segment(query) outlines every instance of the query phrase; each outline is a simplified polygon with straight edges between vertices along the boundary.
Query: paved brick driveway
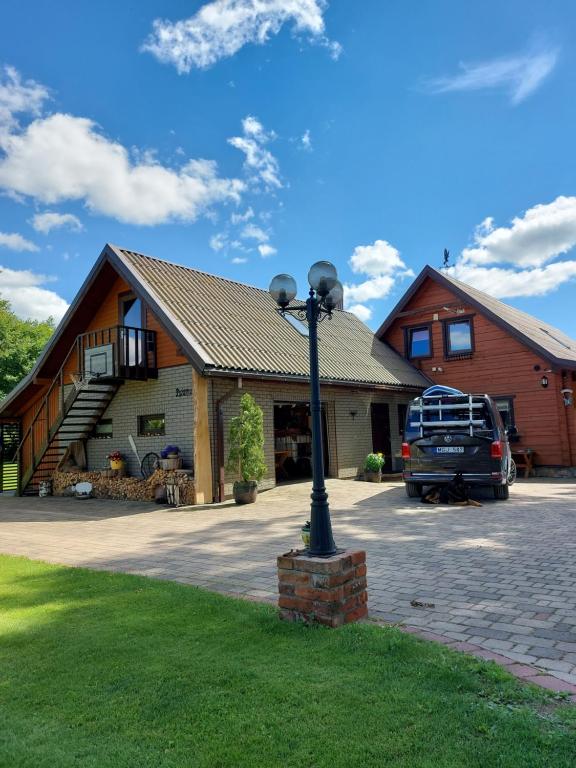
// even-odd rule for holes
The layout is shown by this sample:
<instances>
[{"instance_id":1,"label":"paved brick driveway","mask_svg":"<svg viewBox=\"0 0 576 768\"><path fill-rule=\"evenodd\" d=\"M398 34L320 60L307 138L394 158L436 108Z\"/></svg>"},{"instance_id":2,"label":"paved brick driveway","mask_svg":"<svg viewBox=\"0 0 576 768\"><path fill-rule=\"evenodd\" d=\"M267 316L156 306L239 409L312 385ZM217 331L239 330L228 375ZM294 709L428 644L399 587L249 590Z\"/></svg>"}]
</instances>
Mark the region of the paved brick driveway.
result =
<instances>
[{"instance_id":1,"label":"paved brick driveway","mask_svg":"<svg viewBox=\"0 0 576 768\"><path fill-rule=\"evenodd\" d=\"M407 498L399 484L375 485L350 481L328 481L337 545L366 548L368 555L369 605L372 615L421 627L457 640L471 642L521 662L532 663L576 684L576 482L518 482L508 502L494 502L486 497L481 508L428 507ZM61 563L146 574L265 599L276 598L275 556L299 544L299 527L306 518L310 488L309 484L284 486L261 495L257 504L240 508L232 504L174 510L136 503L0 497L0 551ZM413 600L431 607L411 607Z\"/></svg>"}]
</instances>

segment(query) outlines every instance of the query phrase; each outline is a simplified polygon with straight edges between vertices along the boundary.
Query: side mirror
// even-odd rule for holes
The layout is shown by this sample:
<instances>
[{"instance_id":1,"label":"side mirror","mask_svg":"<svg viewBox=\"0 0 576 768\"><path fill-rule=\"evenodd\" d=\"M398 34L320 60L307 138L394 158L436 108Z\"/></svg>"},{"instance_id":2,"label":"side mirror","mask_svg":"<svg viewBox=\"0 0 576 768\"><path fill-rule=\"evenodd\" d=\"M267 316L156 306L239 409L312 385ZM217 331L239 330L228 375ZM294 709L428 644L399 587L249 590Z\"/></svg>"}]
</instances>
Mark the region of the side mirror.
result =
<instances>
[{"instance_id":1,"label":"side mirror","mask_svg":"<svg viewBox=\"0 0 576 768\"><path fill-rule=\"evenodd\" d=\"M517 434L517 429L515 426L511 426L505 429L505 431L507 436L513 436Z\"/></svg>"}]
</instances>

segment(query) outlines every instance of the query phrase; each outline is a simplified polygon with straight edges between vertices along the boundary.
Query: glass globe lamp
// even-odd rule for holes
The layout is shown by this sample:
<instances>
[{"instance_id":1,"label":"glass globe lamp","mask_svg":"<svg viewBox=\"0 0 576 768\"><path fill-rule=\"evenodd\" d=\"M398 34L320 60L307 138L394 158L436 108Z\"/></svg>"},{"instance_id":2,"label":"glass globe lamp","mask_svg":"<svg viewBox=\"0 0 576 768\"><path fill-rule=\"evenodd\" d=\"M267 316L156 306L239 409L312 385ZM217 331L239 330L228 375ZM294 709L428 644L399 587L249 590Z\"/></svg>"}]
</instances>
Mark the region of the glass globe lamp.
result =
<instances>
[{"instance_id":1,"label":"glass globe lamp","mask_svg":"<svg viewBox=\"0 0 576 768\"><path fill-rule=\"evenodd\" d=\"M324 298L334 286L337 281L337 272L334 265L327 261L319 261L312 265L308 274L308 280L311 287L320 297Z\"/></svg>"},{"instance_id":2,"label":"glass globe lamp","mask_svg":"<svg viewBox=\"0 0 576 768\"><path fill-rule=\"evenodd\" d=\"M290 302L295 298L297 291L297 287L294 278L286 274L279 274L274 277L271 282L269 288L269 292L278 305L283 309L287 307Z\"/></svg>"},{"instance_id":3,"label":"glass globe lamp","mask_svg":"<svg viewBox=\"0 0 576 768\"><path fill-rule=\"evenodd\" d=\"M325 299L325 305L328 310L331 310L340 305L342 301L343 297L343 287L341 283L337 280L333 286L330 290Z\"/></svg>"}]
</instances>

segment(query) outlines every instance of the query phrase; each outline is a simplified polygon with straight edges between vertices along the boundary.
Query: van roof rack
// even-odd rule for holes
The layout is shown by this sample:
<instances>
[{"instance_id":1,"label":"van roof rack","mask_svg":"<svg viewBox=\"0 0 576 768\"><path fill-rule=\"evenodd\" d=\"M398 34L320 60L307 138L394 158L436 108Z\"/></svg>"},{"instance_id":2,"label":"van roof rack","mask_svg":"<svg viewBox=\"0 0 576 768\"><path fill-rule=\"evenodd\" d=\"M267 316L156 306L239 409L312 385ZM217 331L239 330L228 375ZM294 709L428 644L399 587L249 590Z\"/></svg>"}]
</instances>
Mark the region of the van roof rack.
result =
<instances>
[{"instance_id":1,"label":"van roof rack","mask_svg":"<svg viewBox=\"0 0 576 768\"><path fill-rule=\"evenodd\" d=\"M474 418L479 414L474 412L484 408L486 401L487 395L477 395L461 393L457 394L437 393L438 394L423 395L413 401L412 410L415 405L419 412L419 421L410 421L410 427L419 428L421 438L424 437L424 428L453 427L463 427L469 430L470 437L474 435L474 427L485 427L485 419ZM450 412L457 410L462 411L467 406L467 418L463 418L451 419ZM437 414L436 418L429 418L433 413Z\"/></svg>"}]
</instances>

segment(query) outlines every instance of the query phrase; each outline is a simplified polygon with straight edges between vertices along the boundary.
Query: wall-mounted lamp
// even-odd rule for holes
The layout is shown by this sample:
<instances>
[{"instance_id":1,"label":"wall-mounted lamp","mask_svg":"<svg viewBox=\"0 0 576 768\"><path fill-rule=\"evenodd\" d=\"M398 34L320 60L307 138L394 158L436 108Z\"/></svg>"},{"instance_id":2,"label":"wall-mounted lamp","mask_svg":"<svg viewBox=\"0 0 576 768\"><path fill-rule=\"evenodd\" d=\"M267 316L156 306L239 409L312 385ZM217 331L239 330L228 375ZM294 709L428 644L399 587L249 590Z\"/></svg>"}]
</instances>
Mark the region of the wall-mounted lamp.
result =
<instances>
[{"instance_id":1,"label":"wall-mounted lamp","mask_svg":"<svg viewBox=\"0 0 576 768\"><path fill-rule=\"evenodd\" d=\"M568 407L573 406L573 390L570 388L564 388L560 390L563 397L564 406Z\"/></svg>"},{"instance_id":2,"label":"wall-mounted lamp","mask_svg":"<svg viewBox=\"0 0 576 768\"><path fill-rule=\"evenodd\" d=\"M351 410L350 413L351 418L354 420L357 414L357 411L355 410Z\"/></svg>"},{"instance_id":3,"label":"wall-mounted lamp","mask_svg":"<svg viewBox=\"0 0 576 768\"><path fill-rule=\"evenodd\" d=\"M547 376L545 375L543 375L540 381L541 385L543 388L547 388L549 384L549 380Z\"/></svg>"}]
</instances>

